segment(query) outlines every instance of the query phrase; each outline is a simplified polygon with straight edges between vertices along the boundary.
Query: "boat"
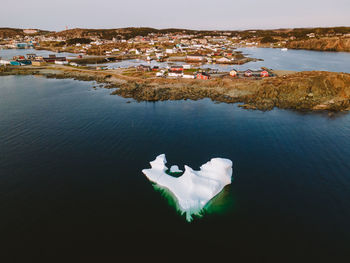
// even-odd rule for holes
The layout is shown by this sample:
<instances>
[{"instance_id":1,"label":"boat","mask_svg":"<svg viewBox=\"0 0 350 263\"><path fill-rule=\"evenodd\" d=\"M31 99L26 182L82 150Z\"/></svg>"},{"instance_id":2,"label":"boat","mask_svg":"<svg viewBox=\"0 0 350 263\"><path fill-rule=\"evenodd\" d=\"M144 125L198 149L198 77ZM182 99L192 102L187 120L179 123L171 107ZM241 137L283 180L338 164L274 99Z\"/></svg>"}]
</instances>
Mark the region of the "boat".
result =
<instances>
[{"instance_id":1,"label":"boat","mask_svg":"<svg viewBox=\"0 0 350 263\"><path fill-rule=\"evenodd\" d=\"M282 48L281 51L288 51L288 48Z\"/></svg>"}]
</instances>

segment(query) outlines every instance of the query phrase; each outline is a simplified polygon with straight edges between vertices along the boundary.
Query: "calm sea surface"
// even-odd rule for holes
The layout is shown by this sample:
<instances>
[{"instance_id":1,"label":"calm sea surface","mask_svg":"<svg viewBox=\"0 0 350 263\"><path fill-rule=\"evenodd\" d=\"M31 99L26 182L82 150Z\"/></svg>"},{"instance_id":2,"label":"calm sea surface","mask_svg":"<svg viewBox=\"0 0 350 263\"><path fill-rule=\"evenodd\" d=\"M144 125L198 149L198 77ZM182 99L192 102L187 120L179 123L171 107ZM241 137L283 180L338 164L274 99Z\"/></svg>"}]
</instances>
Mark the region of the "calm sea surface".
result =
<instances>
[{"instance_id":1,"label":"calm sea surface","mask_svg":"<svg viewBox=\"0 0 350 263\"><path fill-rule=\"evenodd\" d=\"M247 262L348 262L350 238L350 114L300 113L275 109L268 112L242 110L235 105L214 103L208 100L141 103L111 95L109 90L91 88L95 83L41 78L29 76L0 77L0 217L1 262L57 262L130 262L137 258L140 262L180 260L216 259L212 261ZM169 164L188 165L195 169L213 157L230 158L234 164L233 182L213 202L205 215L188 223L151 184L141 172L160 153L166 153ZM126 261L117 260L126 256Z\"/></svg>"},{"instance_id":2,"label":"calm sea surface","mask_svg":"<svg viewBox=\"0 0 350 263\"><path fill-rule=\"evenodd\" d=\"M233 68L240 70L255 69L259 69L263 67L271 68L277 70L308 71L317 70L324 71L343 72L350 73L350 52L322 52L318 51L296 50L281 51L281 49L265 48L239 48L238 50L243 52L246 56L261 59L264 61L251 62L241 65L204 64L199 67L204 68L218 69L220 71L229 71ZM140 64L147 64L153 66L160 66L164 67L168 66L168 63L159 63L155 61L147 62L140 60L130 60L105 64L111 68L113 68L136 66ZM183 62L175 62L172 64L182 65L185 63Z\"/></svg>"},{"instance_id":3,"label":"calm sea surface","mask_svg":"<svg viewBox=\"0 0 350 263\"><path fill-rule=\"evenodd\" d=\"M78 55L77 54L65 52L58 53L56 52L45 50L37 50L30 48L32 49L8 49L0 50L0 57L2 57L2 59L10 60L11 59L15 56L20 56L18 55L25 56L28 54L35 54L38 56L43 56L45 57L49 55L50 54L54 54L57 56L75 57Z\"/></svg>"}]
</instances>

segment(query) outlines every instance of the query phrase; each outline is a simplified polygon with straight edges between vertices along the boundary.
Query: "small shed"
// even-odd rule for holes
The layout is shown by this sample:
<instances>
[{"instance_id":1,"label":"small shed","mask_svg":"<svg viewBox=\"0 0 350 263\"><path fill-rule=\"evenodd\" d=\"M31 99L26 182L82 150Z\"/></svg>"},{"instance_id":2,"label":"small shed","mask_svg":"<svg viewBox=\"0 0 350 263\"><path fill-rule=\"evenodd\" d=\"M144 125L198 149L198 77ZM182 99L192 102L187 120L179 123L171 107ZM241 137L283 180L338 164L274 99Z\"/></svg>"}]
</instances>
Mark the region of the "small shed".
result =
<instances>
[{"instance_id":1,"label":"small shed","mask_svg":"<svg viewBox=\"0 0 350 263\"><path fill-rule=\"evenodd\" d=\"M183 72L181 71L175 71L169 70L168 73L168 77L175 77L179 78L183 76Z\"/></svg>"},{"instance_id":2,"label":"small shed","mask_svg":"<svg viewBox=\"0 0 350 263\"><path fill-rule=\"evenodd\" d=\"M149 66L144 65L140 65L135 68L139 71L143 71L147 72L151 71L151 67Z\"/></svg>"},{"instance_id":3,"label":"small shed","mask_svg":"<svg viewBox=\"0 0 350 263\"><path fill-rule=\"evenodd\" d=\"M198 72L196 78L199 79L206 80L210 79L210 75L207 73L203 72L199 72L199 74Z\"/></svg>"},{"instance_id":4,"label":"small shed","mask_svg":"<svg viewBox=\"0 0 350 263\"><path fill-rule=\"evenodd\" d=\"M253 73L252 71L248 69L248 70L245 71L244 74L245 77L250 77L254 74Z\"/></svg>"},{"instance_id":5,"label":"small shed","mask_svg":"<svg viewBox=\"0 0 350 263\"><path fill-rule=\"evenodd\" d=\"M184 68L181 66L173 66L169 69L172 71L181 72L183 72Z\"/></svg>"},{"instance_id":6,"label":"small shed","mask_svg":"<svg viewBox=\"0 0 350 263\"><path fill-rule=\"evenodd\" d=\"M32 65L35 66L42 66L46 65L46 62L43 60L34 60L33 62L32 60Z\"/></svg>"},{"instance_id":7,"label":"small shed","mask_svg":"<svg viewBox=\"0 0 350 263\"><path fill-rule=\"evenodd\" d=\"M231 70L229 74L230 74L231 77L236 77L238 72L236 72L238 71L234 69L232 70Z\"/></svg>"},{"instance_id":8,"label":"small shed","mask_svg":"<svg viewBox=\"0 0 350 263\"><path fill-rule=\"evenodd\" d=\"M269 72L265 70L263 70L262 72L261 70L260 76L263 77L269 77Z\"/></svg>"}]
</instances>

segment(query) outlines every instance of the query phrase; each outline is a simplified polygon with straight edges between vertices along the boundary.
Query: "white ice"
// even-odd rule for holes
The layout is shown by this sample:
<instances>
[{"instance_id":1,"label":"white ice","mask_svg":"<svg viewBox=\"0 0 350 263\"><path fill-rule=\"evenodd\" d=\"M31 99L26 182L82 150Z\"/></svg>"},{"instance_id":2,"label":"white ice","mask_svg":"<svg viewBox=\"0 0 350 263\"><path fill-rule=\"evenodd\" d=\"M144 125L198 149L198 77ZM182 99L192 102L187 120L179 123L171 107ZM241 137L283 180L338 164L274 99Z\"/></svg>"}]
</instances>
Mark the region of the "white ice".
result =
<instances>
[{"instance_id":1,"label":"white ice","mask_svg":"<svg viewBox=\"0 0 350 263\"><path fill-rule=\"evenodd\" d=\"M181 171L177 165L173 165L172 167L171 165L170 172L173 173L179 173L183 172L182 169Z\"/></svg>"},{"instance_id":2,"label":"white ice","mask_svg":"<svg viewBox=\"0 0 350 263\"><path fill-rule=\"evenodd\" d=\"M220 193L225 186L231 183L232 171L232 161L228 159L218 158L214 158L200 167L200 171L195 171L190 167L185 165L185 171L183 175L179 177L174 177L165 173L168 169L165 164L167 163L165 154L160 154L154 161L150 162L152 168L142 170L148 179L160 186L168 189L176 198L180 209L182 213L186 213L187 220L191 220L191 215L200 212L209 201L219 193ZM180 171L177 166L172 166L171 172L176 172Z\"/></svg>"}]
</instances>

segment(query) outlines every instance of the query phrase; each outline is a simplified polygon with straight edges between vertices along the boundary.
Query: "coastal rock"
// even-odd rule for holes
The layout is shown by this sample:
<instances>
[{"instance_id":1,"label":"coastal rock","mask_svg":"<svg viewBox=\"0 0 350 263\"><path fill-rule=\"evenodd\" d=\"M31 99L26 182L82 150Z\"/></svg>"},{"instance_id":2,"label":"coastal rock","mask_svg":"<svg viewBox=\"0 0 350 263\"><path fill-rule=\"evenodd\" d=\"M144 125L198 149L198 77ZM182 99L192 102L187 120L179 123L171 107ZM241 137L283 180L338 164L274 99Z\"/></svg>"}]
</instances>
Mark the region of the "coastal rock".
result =
<instances>
[{"instance_id":1,"label":"coastal rock","mask_svg":"<svg viewBox=\"0 0 350 263\"><path fill-rule=\"evenodd\" d=\"M79 69L68 67L47 67L0 67L0 75L41 75L50 78L64 79L69 78L106 84L105 87L115 89L111 94L142 101L184 100L188 99L195 100L209 98L217 102L234 103L241 102L250 106L244 106L244 108L263 110L270 110L276 107L285 109L308 110L328 110L335 111L350 110L350 74L330 72L314 71L294 73L262 79L234 79L230 77L225 77L203 81L183 79L160 79L150 78L146 79L122 75L119 71L112 70L102 71Z\"/></svg>"}]
</instances>

